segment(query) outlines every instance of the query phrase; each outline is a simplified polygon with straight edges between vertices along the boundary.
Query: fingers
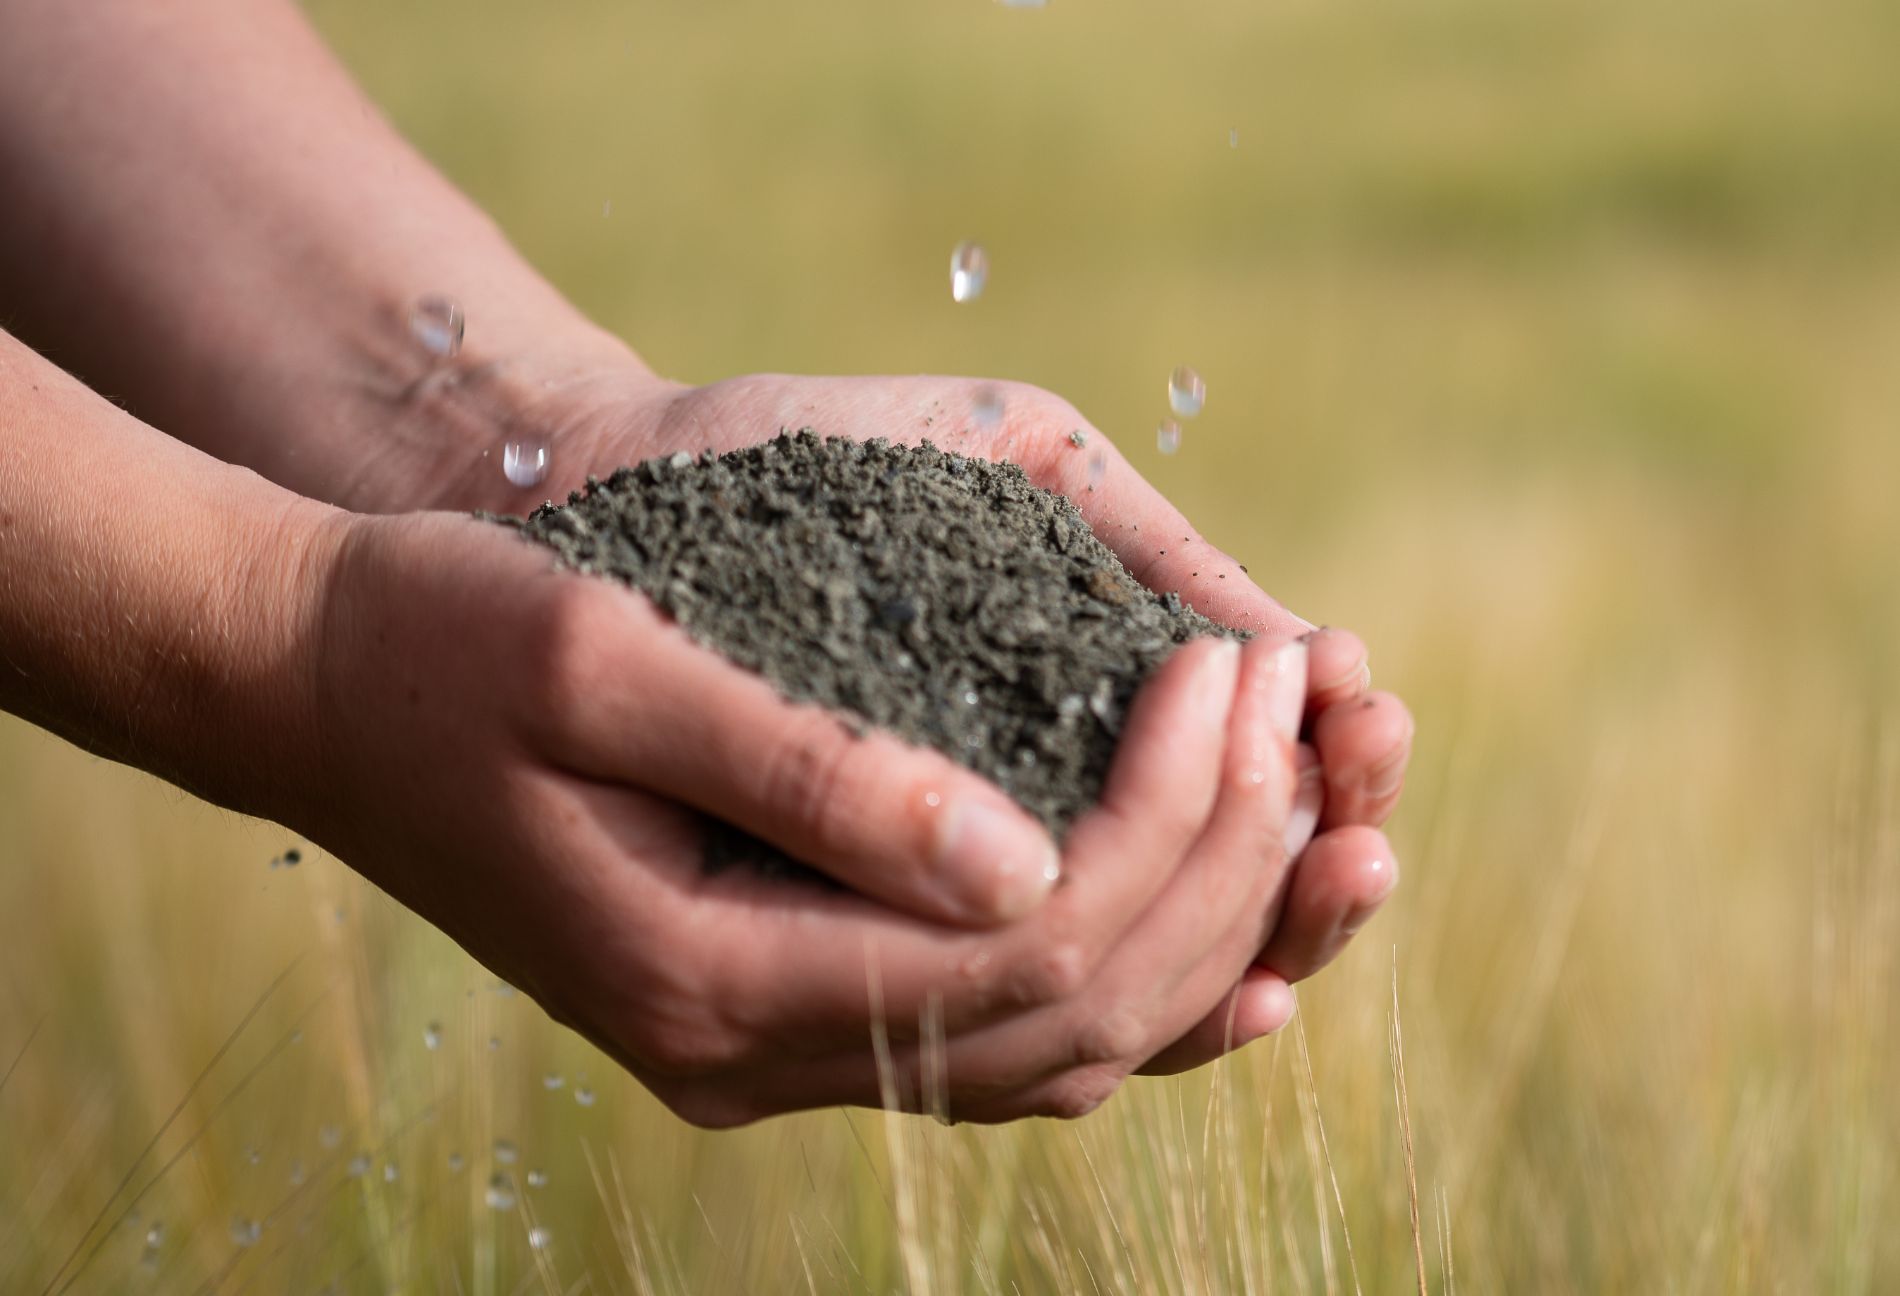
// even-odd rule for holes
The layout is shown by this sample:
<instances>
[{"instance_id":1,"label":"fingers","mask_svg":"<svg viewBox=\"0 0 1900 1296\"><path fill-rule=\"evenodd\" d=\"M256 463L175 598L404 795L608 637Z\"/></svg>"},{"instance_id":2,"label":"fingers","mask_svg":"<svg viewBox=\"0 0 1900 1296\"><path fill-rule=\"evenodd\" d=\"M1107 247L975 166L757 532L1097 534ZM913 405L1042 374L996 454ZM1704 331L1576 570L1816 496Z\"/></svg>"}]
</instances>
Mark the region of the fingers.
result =
<instances>
[{"instance_id":1,"label":"fingers","mask_svg":"<svg viewBox=\"0 0 1900 1296\"><path fill-rule=\"evenodd\" d=\"M1399 800L1414 733L1414 722L1403 702L1388 692L1375 692L1328 708L1313 722L1313 739L1326 770L1327 796L1321 829L1354 824L1377 825L1383 823Z\"/></svg>"},{"instance_id":2,"label":"fingers","mask_svg":"<svg viewBox=\"0 0 1900 1296\"><path fill-rule=\"evenodd\" d=\"M768 682L699 647L640 600L609 591L622 604L624 662L638 660L643 680L630 689L624 666L601 673L581 714L592 773L643 787L731 822L853 890L930 920L980 926L1016 920L1044 901L1059 875L1058 853L1048 833L992 783L938 755L875 731L858 738L828 711L787 703Z\"/></svg>"},{"instance_id":3,"label":"fingers","mask_svg":"<svg viewBox=\"0 0 1900 1296\"><path fill-rule=\"evenodd\" d=\"M1323 626L1307 635L1310 663L1309 674L1308 711L1313 717L1329 708L1362 695L1368 686L1370 677L1367 650L1362 640L1350 631Z\"/></svg>"},{"instance_id":4,"label":"fingers","mask_svg":"<svg viewBox=\"0 0 1900 1296\"><path fill-rule=\"evenodd\" d=\"M1385 836L1374 828L1349 825L1320 835L1300 860L1292 876L1281 922L1255 962L1292 984L1307 978L1328 964L1377 911L1397 884L1397 861Z\"/></svg>"},{"instance_id":5,"label":"fingers","mask_svg":"<svg viewBox=\"0 0 1900 1296\"><path fill-rule=\"evenodd\" d=\"M1297 1005L1294 994L1287 982L1276 973L1258 966L1247 969L1238 984L1190 1031L1140 1067L1138 1074L1154 1076L1177 1074L1203 1066L1262 1037L1277 1032L1290 1022Z\"/></svg>"}]
</instances>

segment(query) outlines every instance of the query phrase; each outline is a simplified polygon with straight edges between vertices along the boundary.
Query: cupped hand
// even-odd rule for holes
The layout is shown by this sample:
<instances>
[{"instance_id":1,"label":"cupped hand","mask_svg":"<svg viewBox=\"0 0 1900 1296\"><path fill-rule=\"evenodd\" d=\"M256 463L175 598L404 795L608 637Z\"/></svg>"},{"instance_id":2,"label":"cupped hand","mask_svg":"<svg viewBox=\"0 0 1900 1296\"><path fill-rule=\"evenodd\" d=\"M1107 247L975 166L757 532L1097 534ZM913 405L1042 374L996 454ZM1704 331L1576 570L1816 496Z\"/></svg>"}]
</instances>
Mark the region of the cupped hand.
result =
<instances>
[{"instance_id":1,"label":"cupped hand","mask_svg":"<svg viewBox=\"0 0 1900 1296\"><path fill-rule=\"evenodd\" d=\"M1081 1112L1216 1008L1263 946L1272 896L1322 813L1316 780L1300 778L1299 733L1309 653L1304 641L1198 642L1179 650L1137 697L1103 800L1073 826L1056 869L1043 831L977 775L885 736L854 737L830 714L785 702L763 681L698 646L643 598L611 583L554 570L544 554L497 525L451 514L339 517L314 551L326 585L311 699L316 760L290 822L355 865L618 1059L680 1114L703 1125L730 1125L787 1110L840 1103L926 1102L970 1120ZM729 818L849 884L852 890L704 865L704 811ZM889 1046L881 1075L869 1044L880 1022Z\"/></svg>"},{"instance_id":2,"label":"cupped hand","mask_svg":"<svg viewBox=\"0 0 1900 1296\"><path fill-rule=\"evenodd\" d=\"M1031 385L953 378L746 376L697 388L665 383L642 373L580 383L549 401L535 424L551 436L556 493L579 487L584 477L664 452L736 449L783 431L809 427L821 434L912 443L926 440L959 453L1017 462L1035 483L1070 496L1100 537L1144 584L1176 593L1203 614L1271 640L1306 635L1311 677L1302 729L1318 754L1325 795L1319 833L1269 903L1270 934L1254 967L1205 1021L1153 1061L1153 1071L1182 1070L1219 1056L1230 1037L1249 1038L1284 1022L1292 1004L1287 987L1328 964L1388 898L1397 880L1396 856L1379 828L1397 805L1411 749L1414 722L1399 697L1371 689L1366 647L1355 634L1306 622L1265 593L1241 565L1209 543L1072 405ZM490 474L501 507L525 508L549 490L509 492Z\"/></svg>"}]
</instances>

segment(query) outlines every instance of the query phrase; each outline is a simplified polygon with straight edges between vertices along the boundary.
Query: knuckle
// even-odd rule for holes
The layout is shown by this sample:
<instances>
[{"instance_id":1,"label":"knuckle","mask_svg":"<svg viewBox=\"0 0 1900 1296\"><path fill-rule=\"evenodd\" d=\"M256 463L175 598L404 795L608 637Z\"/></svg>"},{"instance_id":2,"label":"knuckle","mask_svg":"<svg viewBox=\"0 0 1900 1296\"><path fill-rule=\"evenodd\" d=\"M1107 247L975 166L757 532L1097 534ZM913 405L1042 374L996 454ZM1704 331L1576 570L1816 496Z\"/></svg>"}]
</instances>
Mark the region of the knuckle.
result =
<instances>
[{"instance_id":1,"label":"knuckle","mask_svg":"<svg viewBox=\"0 0 1900 1296\"><path fill-rule=\"evenodd\" d=\"M1036 1100L1034 1106L1037 1114L1061 1120L1076 1120L1095 1112L1117 1092L1123 1079L1121 1072L1094 1069L1073 1072L1054 1081Z\"/></svg>"},{"instance_id":2,"label":"knuckle","mask_svg":"<svg viewBox=\"0 0 1900 1296\"><path fill-rule=\"evenodd\" d=\"M762 775L762 794L766 805L789 819L790 823L821 848L839 839L838 817L849 799L846 794L850 775L850 749L834 720L821 713L813 712L796 723L767 760Z\"/></svg>"},{"instance_id":3,"label":"knuckle","mask_svg":"<svg viewBox=\"0 0 1900 1296\"><path fill-rule=\"evenodd\" d=\"M1077 1032L1074 1041L1074 1056L1077 1063L1083 1065L1123 1062L1140 1057L1148 1037L1148 1029L1138 1015L1128 1008L1119 1006L1089 1017Z\"/></svg>"},{"instance_id":4,"label":"knuckle","mask_svg":"<svg viewBox=\"0 0 1900 1296\"><path fill-rule=\"evenodd\" d=\"M1077 995L1087 983L1091 972L1091 957L1081 944L1073 942L1065 942L1037 951L1015 975L1012 996L1021 1006L1034 1007L1063 1002Z\"/></svg>"},{"instance_id":5,"label":"knuckle","mask_svg":"<svg viewBox=\"0 0 1900 1296\"><path fill-rule=\"evenodd\" d=\"M603 648L609 637L603 633L600 600L577 579L557 579L545 599L540 616L536 617L532 653L536 668L529 675L540 709L552 715L570 715L583 708L598 678Z\"/></svg>"}]
</instances>

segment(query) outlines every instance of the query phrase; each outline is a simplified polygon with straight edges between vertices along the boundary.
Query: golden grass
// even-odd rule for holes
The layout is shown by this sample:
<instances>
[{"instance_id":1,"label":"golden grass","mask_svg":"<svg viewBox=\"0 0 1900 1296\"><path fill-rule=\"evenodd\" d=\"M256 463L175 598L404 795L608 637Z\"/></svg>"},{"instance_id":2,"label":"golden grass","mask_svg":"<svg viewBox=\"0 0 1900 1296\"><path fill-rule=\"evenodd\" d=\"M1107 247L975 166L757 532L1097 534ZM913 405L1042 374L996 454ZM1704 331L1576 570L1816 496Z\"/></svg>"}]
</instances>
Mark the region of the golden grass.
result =
<instances>
[{"instance_id":1,"label":"golden grass","mask_svg":"<svg viewBox=\"0 0 1900 1296\"><path fill-rule=\"evenodd\" d=\"M1367 634L1380 683L1403 690L1421 718L1417 778L1394 833L1407 871L1400 897L1343 961L1303 991L1299 1028L1205 1074L1132 1086L1087 1122L978 1130L830 1111L716 1137L685 1130L601 1059L328 858L268 871L287 839L7 724L0 746L0 1289L36 1291L74 1254L78 1291L811 1292L1883 1291L1900 1271L1895 952L1900 936L1899 522L1900 99L1893 9L1860 0L1426 5L1057 3L1039 14L981 4L538 6L312 0L311 11L398 118L585 305L684 378L756 369L989 372L1063 390L1289 603ZM1210 404L1172 460L1152 449L1166 373L1186 361L1207 376ZM974 235L991 248L992 288L971 308L948 302L948 249ZM517 1144L515 1211L484 1205L497 1138ZM206 1065L285 968L223 1060ZM233 1220L262 1224L254 1247L233 1245Z\"/></svg>"}]
</instances>

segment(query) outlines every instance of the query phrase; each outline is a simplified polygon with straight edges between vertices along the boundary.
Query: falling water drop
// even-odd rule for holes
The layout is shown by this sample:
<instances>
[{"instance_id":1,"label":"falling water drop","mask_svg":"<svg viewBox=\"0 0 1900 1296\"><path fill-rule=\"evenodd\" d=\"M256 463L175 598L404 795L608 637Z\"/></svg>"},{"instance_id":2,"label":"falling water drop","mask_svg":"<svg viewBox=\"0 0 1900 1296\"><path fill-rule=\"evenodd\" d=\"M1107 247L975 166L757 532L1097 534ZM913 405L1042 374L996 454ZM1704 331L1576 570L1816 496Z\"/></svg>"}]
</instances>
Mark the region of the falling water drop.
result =
<instances>
[{"instance_id":1,"label":"falling water drop","mask_svg":"<svg viewBox=\"0 0 1900 1296\"><path fill-rule=\"evenodd\" d=\"M565 1083L565 1078L558 1072L548 1072L543 1077L542 1081L544 1088L549 1091L555 1091L561 1089Z\"/></svg>"},{"instance_id":2,"label":"falling water drop","mask_svg":"<svg viewBox=\"0 0 1900 1296\"><path fill-rule=\"evenodd\" d=\"M550 448L543 442L509 441L503 447L503 471L508 481L518 488L528 488L540 484L548 475Z\"/></svg>"},{"instance_id":3,"label":"falling water drop","mask_svg":"<svg viewBox=\"0 0 1900 1296\"><path fill-rule=\"evenodd\" d=\"M545 1249L552 1240L550 1231L546 1227L536 1226L529 1230L528 1241L531 1248L537 1250Z\"/></svg>"},{"instance_id":4,"label":"falling water drop","mask_svg":"<svg viewBox=\"0 0 1900 1296\"><path fill-rule=\"evenodd\" d=\"M241 1217L234 1217L230 1229L231 1240L238 1248L249 1248L257 1243L261 1235L261 1226L256 1220L248 1220Z\"/></svg>"},{"instance_id":5,"label":"falling water drop","mask_svg":"<svg viewBox=\"0 0 1900 1296\"><path fill-rule=\"evenodd\" d=\"M447 1165L450 1172L459 1174L464 1168L466 1163L462 1154L458 1151L450 1153L447 1158Z\"/></svg>"},{"instance_id":6,"label":"falling water drop","mask_svg":"<svg viewBox=\"0 0 1900 1296\"><path fill-rule=\"evenodd\" d=\"M531 1169L526 1176L526 1183L530 1188L539 1189L545 1187L548 1181L546 1173L539 1169Z\"/></svg>"},{"instance_id":7,"label":"falling water drop","mask_svg":"<svg viewBox=\"0 0 1900 1296\"><path fill-rule=\"evenodd\" d=\"M514 1165L518 1158L518 1151L515 1144L507 1140L497 1140L494 1145L493 1152L494 1158L497 1164L508 1166Z\"/></svg>"},{"instance_id":8,"label":"falling water drop","mask_svg":"<svg viewBox=\"0 0 1900 1296\"><path fill-rule=\"evenodd\" d=\"M411 332L421 346L432 355L444 359L454 357L462 347L465 330L465 318L461 305L446 296L431 294L419 298L412 307L409 320Z\"/></svg>"},{"instance_id":9,"label":"falling water drop","mask_svg":"<svg viewBox=\"0 0 1900 1296\"><path fill-rule=\"evenodd\" d=\"M987 253L980 245L969 240L958 244L953 253L951 264L951 282L953 301L959 303L971 302L983 293L989 268Z\"/></svg>"},{"instance_id":10,"label":"falling water drop","mask_svg":"<svg viewBox=\"0 0 1900 1296\"><path fill-rule=\"evenodd\" d=\"M340 1144L341 1132L337 1126L330 1124L325 1124L319 1127L318 1136L319 1145L326 1150L334 1149Z\"/></svg>"},{"instance_id":11,"label":"falling water drop","mask_svg":"<svg viewBox=\"0 0 1900 1296\"><path fill-rule=\"evenodd\" d=\"M978 425L987 429L995 428L1002 420L1006 404L1001 389L987 383L976 390L972 398L972 412Z\"/></svg>"},{"instance_id":12,"label":"falling water drop","mask_svg":"<svg viewBox=\"0 0 1900 1296\"><path fill-rule=\"evenodd\" d=\"M393 1162L389 1162L384 1165L382 1177L385 1183L394 1183L398 1180L399 1174L397 1165Z\"/></svg>"},{"instance_id":13,"label":"falling water drop","mask_svg":"<svg viewBox=\"0 0 1900 1296\"><path fill-rule=\"evenodd\" d=\"M1229 133L1229 144L1231 149L1238 149L1238 132L1237 128L1230 128Z\"/></svg>"},{"instance_id":14,"label":"falling water drop","mask_svg":"<svg viewBox=\"0 0 1900 1296\"><path fill-rule=\"evenodd\" d=\"M592 1107L597 1099L594 1091L590 1088L583 1086L575 1088L574 1095L575 1100L578 1105L584 1107Z\"/></svg>"},{"instance_id":15,"label":"falling water drop","mask_svg":"<svg viewBox=\"0 0 1900 1296\"><path fill-rule=\"evenodd\" d=\"M305 1181L306 1173L302 1160L293 1160L289 1168L289 1184L293 1187L301 1187Z\"/></svg>"},{"instance_id":16,"label":"falling water drop","mask_svg":"<svg viewBox=\"0 0 1900 1296\"><path fill-rule=\"evenodd\" d=\"M440 1048L442 1037L440 1022L430 1021L423 1031L423 1042L426 1049L434 1052Z\"/></svg>"},{"instance_id":17,"label":"falling water drop","mask_svg":"<svg viewBox=\"0 0 1900 1296\"><path fill-rule=\"evenodd\" d=\"M1172 455L1179 449L1182 432L1180 425L1175 420L1164 420L1159 426L1157 433L1157 448L1163 455Z\"/></svg>"},{"instance_id":18,"label":"falling water drop","mask_svg":"<svg viewBox=\"0 0 1900 1296\"><path fill-rule=\"evenodd\" d=\"M1193 418L1201 412L1205 402L1205 384L1200 375L1190 367L1180 366L1171 374L1168 387L1169 406L1178 417Z\"/></svg>"},{"instance_id":19,"label":"falling water drop","mask_svg":"<svg viewBox=\"0 0 1900 1296\"><path fill-rule=\"evenodd\" d=\"M358 1178L366 1174L370 1166L371 1159L367 1153L360 1153L350 1159L346 1167L346 1175L351 1178Z\"/></svg>"},{"instance_id":20,"label":"falling water drop","mask_svg":"<svg viewBox=\"0 0 1900 1296\"><path fill-rule=\"evenodd\" d=\"M484 1194L485 1203L491 1209L499 1212L511 1210L516 1205L516 1195L512 1179L507 1173L497 1172L491 1177Z\"/></svg>"}]
</instances>

